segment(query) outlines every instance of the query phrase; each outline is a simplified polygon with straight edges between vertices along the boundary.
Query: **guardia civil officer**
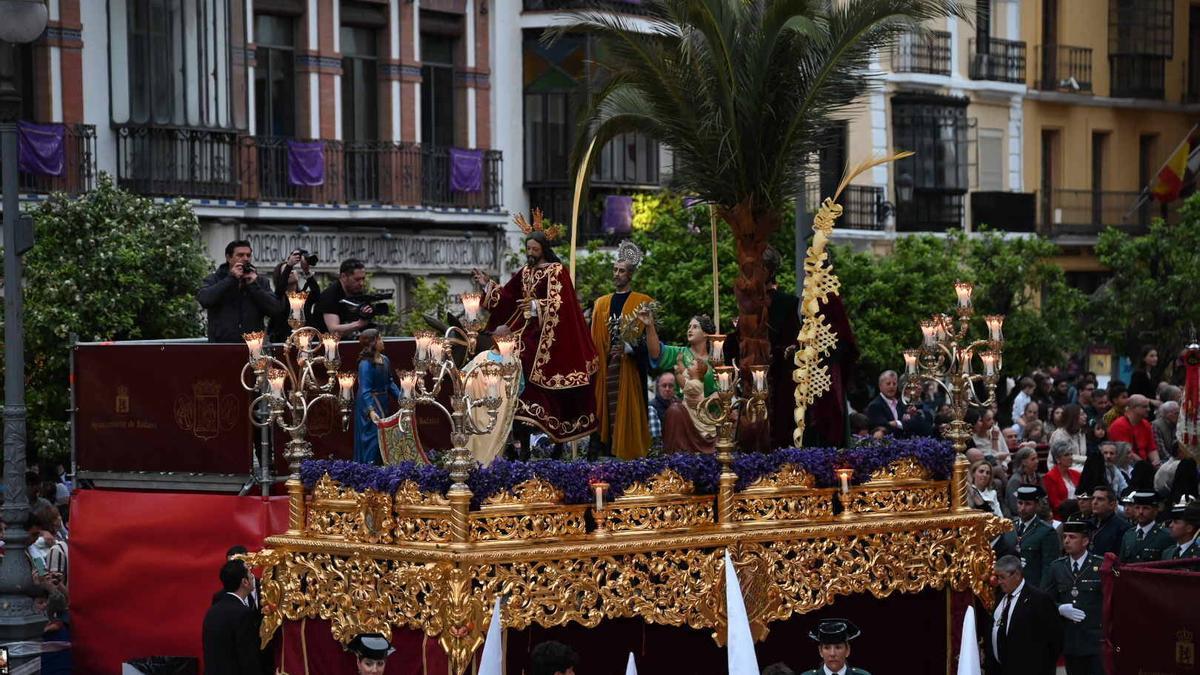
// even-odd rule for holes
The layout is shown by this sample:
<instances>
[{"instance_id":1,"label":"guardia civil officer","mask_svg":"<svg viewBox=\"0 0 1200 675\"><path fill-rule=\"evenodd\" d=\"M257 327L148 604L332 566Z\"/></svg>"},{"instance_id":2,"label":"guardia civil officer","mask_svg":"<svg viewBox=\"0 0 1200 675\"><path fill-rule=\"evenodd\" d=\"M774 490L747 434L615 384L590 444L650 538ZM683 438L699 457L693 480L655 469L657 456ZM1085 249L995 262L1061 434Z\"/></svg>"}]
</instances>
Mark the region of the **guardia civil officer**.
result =
<instances>
[{"instance_id":1,"label":"guardia civil officer","mask_svg":"<svg viewBox=\"0 0 1200 675\"><path fill-rule=\"evenodd\" d=\"M850 641L861 635L861 631L850 621L843 619L823 619L808 636L819 643L819 655L824 663L818 668L806 671L801 675L870 675L867 671L850 666L847 662L851 652Z\"/></svg>"},{"instance_id":2,"label":"guardia civil officer","mask_svg":"<svg viewBox=\"0 0 1200 675\"><path fill-rule=\"evenodd\" d=\"M1016 490L1017 517L1013 519L1014 528L1000 537L994 547L998 558L1008 554L1020 557L1024 564L1023 572L1025 581L1031 585L1040 587L1046 577L1051 562L1061 555L1059 535L1055 529L1037 516L1039 505L1046 494L1040 486L1022 486Z\"/></svg>"},{"instance_id":3,"label":"guardia civil officer","mask_svg":"<svg viewBox=\"0 0 1200 675\"><path fill-rule=\"evenodd\" d=\"M1100 569L1103 559L1089 551L1092 524L1082 519L1069 519L1063 526L1063 548L1065 555L1052 562L1045 588L1058 606L1058 612L1062 618L1064 635L1063 654L1068 675L1103 675L1101 656L1101 625L1102 595Z\"/></svg>"},{"instance_id":4,"label":"guardia civil officer","mask_svg":"<svg viewBox=\"0 0 1200 675\"><path fill-rule=\"evenodd\" d=\"M1155 561L1160 559L1164 551L1174 543L1167 527L1163 524L1156 522L1159 510L1158 496L1153 492L1137 491L1129 494L1126 500L1125 511L1134 521L1134 525L1124 533L1121 543L1119 558L1122 563Z\"/></svg>"}]
</instances>

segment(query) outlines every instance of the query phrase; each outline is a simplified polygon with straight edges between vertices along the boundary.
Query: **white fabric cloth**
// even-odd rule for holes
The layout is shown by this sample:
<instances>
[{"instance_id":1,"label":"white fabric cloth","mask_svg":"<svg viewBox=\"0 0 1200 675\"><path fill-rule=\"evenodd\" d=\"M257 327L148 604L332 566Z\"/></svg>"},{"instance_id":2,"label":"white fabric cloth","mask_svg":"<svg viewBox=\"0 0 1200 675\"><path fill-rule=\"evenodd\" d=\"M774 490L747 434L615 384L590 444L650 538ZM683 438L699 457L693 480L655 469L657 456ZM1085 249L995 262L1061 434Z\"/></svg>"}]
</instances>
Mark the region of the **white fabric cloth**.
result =
<instances>
[{"instance_id":1,"label":"white fabric cloth","mask_svg":"<svg viewBox=\"0 0 1200 675\"><path fill-rule=\"evenodd\" d=\"M503 645L501 619L501 599L499 595L495 599L493 611L482 652L478 675L502 675L504 666L503 659Z\"/></svg>"},{"instance_id":2,"label":"white fabric cloth","mask_svg":"<svg viewBox=\"0 0 1200 675\"><path fill-rule=\"evenodd\" d=\"M977 647L976 630L974 611L973 606L968 606L964 617L961 634L960 651L958 663L957 675L982 675L979 651Z\"/></svg>"},{"instance_id":3,"label":"white fabric cloth","mask_svg":"<svg viewBox=\"0 0 1200 675\"><path fill-rule=\"evenodd\" d=\"M725 567L727 632L728 675L759 675L760 671L757 661L755 650L741 587L728 550L725 551Z\"/></svg>"}]
</instances>

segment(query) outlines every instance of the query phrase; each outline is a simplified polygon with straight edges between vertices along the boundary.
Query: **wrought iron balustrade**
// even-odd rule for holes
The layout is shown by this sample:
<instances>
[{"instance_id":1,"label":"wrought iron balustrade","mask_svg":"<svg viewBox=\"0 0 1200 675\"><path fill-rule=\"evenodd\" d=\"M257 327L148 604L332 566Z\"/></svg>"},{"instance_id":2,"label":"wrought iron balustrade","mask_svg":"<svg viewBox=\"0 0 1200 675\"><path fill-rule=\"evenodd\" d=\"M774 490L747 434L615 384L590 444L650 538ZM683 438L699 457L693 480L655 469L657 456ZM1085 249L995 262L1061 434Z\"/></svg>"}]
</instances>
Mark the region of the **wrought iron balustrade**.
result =
<instances>
[{"instance_id":1,"label":"wrought iron balustrade","mask_svg":"<svg viewBox=\"0 0 1200 675\"><path fill-rule=\"evenodd\" d=\"M972 79L1020 83L1024 83L1026 75L1026 42L993 38L980 42L973 38L969 42L972 59L968 73Z\"/></svg>"},{"instance_id":2,"label":"wrought iron balustrade","mask_svg":"<svg viewBox=\"0 0 1200 675\"><path fill-rule=\"evenodd\" d=\"M892 53L892 68L894 72L905 72L950 75L951 35L944 31L929 31L920 33L908 33L901 35L893 46Z\"/></svg>"},{"instance_id":3,"label":"wrought iron balustrade","mask_svg":"<svg viewBox=\"0 0 1200 675\"><path fill-rule=\"evenodd\" d=\"M118 125L115 130L117 134L117 170L119 186L146 196L225 198L238 196L240 179L238 132L182 127L137 125Z\"/></svg>"},{"instance_id":4,"label":"wrought iron balustrade","mask_svg":"<svg viewBox=\"0 0 1200 675\"><path fill-rule=\"evenodd\" d=\"M64 124L64 128L62 173L58 176L37 174L21 170L18 173L19 193L47 194L53 192L63 192L73 196L91 190L94 186L97 173L96 160L96 131L94 125L82 124Z\"/></svg>"},{"instance_id":5,"label":"wrought iron balustrade","mask_svg":"<svg viewBox=\"0 0 1200 675\"><path fill-rule=\"evenodd\" d=\"M1135 234L1145 233L1153 219L1164 215L1161 205L1149 199L1136 207L1141 193L1134 191L1105 191L1062 189L1053 189L1047 201L1045 194L1041 195L1041 226L1043 234L1054 236L1072 235L1081 236L1096 236L1109 226ZM1177 206L1169 205L1165 213L1167 223L1177 222L1179 216Z\"/></svg>"},{"instance_id":6,"label":"wrought iron balustrade","mask_svg":"<svg viewBox=\"0 0 1200 675\"><path fill-rule=\"evenodd\" d=\"M1131 55L1113 55L1109 57L1111 81L1110 96L1120 98L1137 98L1161 100L1165 98L1165 57L1146 54L1133 54Z\"/></svg>"},{"instance_id":7,"label":"wrought iron balustrade","mask_svg":"<svg viewBox=\"0 0 1200 675\"><path fill-rule=\"evenodd\" d=\"M1039 89L1050 91L1060 91L1078 93L1091 93L1093 88L1092 79L1092 48L1055 44L1047 44L1037 46L1038 70L1037 85Z\"/></svg>"},{"instance_id":8,"label":"wrought iron balustrade","mask_svg":"<svg viewBox=\"0 0 1200 675\"><path fill-rule=\"evenodd\" d=\"M454 191L451 186L451 166L450 149L442 147L423 147L421 151L422 202L427 206L453 208L466 208L488 210L500 209L502 202L502 152L495 150L483 150L481 183L479 191Z\"/></svg>"}]
</instances>

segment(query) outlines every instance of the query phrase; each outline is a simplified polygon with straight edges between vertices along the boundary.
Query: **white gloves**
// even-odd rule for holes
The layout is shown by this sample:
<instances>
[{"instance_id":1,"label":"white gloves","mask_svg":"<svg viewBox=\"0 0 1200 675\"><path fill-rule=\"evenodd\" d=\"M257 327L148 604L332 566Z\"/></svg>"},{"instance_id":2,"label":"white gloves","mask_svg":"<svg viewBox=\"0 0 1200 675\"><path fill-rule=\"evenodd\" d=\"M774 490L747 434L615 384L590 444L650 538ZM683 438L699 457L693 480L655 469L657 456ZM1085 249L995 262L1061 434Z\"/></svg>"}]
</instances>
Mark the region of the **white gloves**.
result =
<instances>
[{"instance_id":1,"label":"white gloves","mask_svg":"<svg viewBox=\"0 0 1200 675\"><path fill-rule=\"evenodd\" d=\"M1058 611L1061 616L1074 622L1078 623L1086 618L1086 613L1070 604L1063 604L1058 606Z\"/></svg>"}]
</instances>

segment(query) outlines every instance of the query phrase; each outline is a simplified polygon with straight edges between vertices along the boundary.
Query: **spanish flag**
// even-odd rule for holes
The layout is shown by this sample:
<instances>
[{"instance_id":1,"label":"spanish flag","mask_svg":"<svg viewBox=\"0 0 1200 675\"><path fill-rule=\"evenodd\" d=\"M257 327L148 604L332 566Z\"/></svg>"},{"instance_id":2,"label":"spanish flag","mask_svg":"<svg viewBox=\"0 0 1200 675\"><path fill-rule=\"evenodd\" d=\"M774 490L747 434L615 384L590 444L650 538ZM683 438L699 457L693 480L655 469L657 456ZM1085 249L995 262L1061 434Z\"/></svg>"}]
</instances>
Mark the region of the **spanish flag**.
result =
<instances>
[{"instance_id":1,"label":"spanish flag","mask_svg":"<svg viewBox=\"0 0 1200 675\"><path fill-rule=\"evenodd\" d=\"M1197 170L1200 166L1200 125L1197 125L1171 154L1150 185L1150 192L1157 201L1164 203L1172 202L1191 192L1195 188Z\"/></svg>"}]
</instances>

